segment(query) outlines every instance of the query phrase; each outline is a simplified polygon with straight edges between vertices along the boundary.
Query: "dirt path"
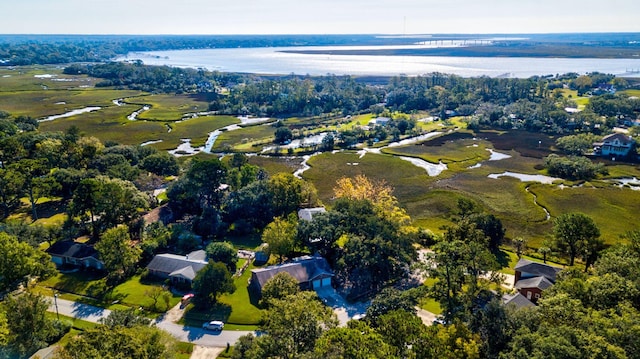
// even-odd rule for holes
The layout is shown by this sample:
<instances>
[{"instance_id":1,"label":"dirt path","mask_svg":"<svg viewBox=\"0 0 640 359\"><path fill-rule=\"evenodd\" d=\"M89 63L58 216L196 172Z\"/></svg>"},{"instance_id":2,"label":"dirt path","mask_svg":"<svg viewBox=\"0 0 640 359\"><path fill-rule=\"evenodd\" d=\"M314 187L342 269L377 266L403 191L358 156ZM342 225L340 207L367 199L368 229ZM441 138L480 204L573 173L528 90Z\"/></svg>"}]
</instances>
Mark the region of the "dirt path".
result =
<instances>
[{"instance_id":1,"label":"dirt path","mask_svg":"<svg viewBox=\"0 0 640 359\"><path fill-rule=\"evenodd\" d=\"M223 352L226 349L224 348L208 347L197 345L195 345L192 353L189 359L208 359L217 358L219 354Z\"/></svg>"}]
</instances>

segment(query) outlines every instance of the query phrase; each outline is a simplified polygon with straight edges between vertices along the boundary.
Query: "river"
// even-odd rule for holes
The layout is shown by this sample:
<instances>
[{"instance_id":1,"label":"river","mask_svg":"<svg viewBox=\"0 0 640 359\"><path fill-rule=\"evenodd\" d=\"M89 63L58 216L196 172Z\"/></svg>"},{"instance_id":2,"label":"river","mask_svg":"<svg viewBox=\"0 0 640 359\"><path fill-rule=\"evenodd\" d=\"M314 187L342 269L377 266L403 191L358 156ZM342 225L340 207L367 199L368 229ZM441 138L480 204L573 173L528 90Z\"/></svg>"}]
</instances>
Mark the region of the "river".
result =
<instances>
[{"instance_id":1,"label":"river","mask_svg":"<svg viewBox=\"0 0 640 359\"><path fill-rule=\"evenodd\" d=\"M133 53L115 60L119 61L140 60L149 65L166 65L178 67L203 68L214 71L270 74L329 75L359 75L392 76L402 74L412 76L437 72L469 77L483 76L524 78L536 75L552 75L573 72L579 73L598 72L638 77L637 69L640 69L640 59L550 58L498 57L402 56L305 54L282 51L323 50L331 47L267 47L263 48L201 49L143 52ZM344 46L340 49L357 49L361 47Z\"/></svg>"}]
</instances>

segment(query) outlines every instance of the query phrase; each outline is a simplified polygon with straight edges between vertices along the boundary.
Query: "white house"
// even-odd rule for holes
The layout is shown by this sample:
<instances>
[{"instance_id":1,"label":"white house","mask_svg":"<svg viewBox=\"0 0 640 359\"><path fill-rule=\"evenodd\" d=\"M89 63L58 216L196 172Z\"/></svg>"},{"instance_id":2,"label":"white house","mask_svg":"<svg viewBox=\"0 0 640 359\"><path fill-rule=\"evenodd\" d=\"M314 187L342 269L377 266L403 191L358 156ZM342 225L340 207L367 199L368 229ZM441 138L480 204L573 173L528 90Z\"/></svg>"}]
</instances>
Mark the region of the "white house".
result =
<instances>
[{"instance_id":1,"label":"white house","mask_svg":"<svg viewBox=\"0 0 640 359\"><path fill-rule=\"evenodd\" d=\"M593 144L594 148L594 152L596 155L609 156L624 156L628 155L635 145L635 140L630 136L620 133L614 133L603 138L602 142L598 142Z\"/></svg>"}]
</instances>

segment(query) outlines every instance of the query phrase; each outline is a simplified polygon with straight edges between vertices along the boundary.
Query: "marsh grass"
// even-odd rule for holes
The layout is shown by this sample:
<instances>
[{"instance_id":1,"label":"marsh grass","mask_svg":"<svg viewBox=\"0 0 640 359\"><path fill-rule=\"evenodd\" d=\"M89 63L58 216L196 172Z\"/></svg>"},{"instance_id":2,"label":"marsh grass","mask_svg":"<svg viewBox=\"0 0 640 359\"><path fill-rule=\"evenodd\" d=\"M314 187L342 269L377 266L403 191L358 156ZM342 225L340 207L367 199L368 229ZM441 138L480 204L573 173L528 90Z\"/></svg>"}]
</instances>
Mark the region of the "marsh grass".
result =
<instances>
[{"instance_id":1,"label":"marsh grass","mask_svg":"<svg viewBox=\"0 0 640 359\"><path fill-rule=\"evenodd\" d=\"M201 98L195 95L180 95L158 94L154 94L135 98L127 98L125 103L135 104L139 107L145 105L150 105L151 107L148 111L144 111L138 116L139 120L157 121L168 122L181 120L185 114L208 111L208 103Z\"/></svg>"},{"instance_id":2,"label":"marsh grass","mask_svg":"<svg viewBox=\"0 0 640 359\"><path fill-rule=\"evenodd\" d=\"M269 143L273 141L276 128L269 124L263 125L248 126L237 130L231 131L226 131L221 134L214 145L214 150L218 151L227 148L225 147L235 148L244 145L245 151L258 151L261 149L251 148L252 144L257 143Z\"/></svg>"}]
</instances>

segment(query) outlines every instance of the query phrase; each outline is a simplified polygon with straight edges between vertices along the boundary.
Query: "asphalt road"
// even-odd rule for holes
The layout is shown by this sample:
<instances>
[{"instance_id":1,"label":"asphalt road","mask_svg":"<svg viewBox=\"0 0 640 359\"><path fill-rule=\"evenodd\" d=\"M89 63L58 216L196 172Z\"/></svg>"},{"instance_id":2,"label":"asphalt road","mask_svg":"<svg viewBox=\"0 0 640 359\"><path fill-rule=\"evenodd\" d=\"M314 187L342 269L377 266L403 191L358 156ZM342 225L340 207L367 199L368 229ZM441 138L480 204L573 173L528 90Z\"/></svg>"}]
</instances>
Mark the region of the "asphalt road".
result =
<instances>
[{"instance_id":1,"label":"asphalt road","mask_svg":"<svg viewBox=\"0 0 640 359\"><path fill-rule=\"evenodd\" d=\"M226 347L228 344L233 345L241 336L254 332L248 331L240 331L224 330L220 332L207 331L201 328L191 327L177 324L161 319L155 323L156 326L166 331L180 341L193 343L201 346L218 347ZM91 322L97 323L100 318L107 317L111 312L110 310L57 298L57 311L63 315L80 319ZM51 302L50 301L49 312L56 312L56 307L54 298L50 298Z\"/></svg>"}]
</instances>

